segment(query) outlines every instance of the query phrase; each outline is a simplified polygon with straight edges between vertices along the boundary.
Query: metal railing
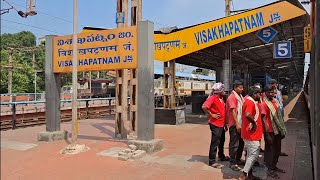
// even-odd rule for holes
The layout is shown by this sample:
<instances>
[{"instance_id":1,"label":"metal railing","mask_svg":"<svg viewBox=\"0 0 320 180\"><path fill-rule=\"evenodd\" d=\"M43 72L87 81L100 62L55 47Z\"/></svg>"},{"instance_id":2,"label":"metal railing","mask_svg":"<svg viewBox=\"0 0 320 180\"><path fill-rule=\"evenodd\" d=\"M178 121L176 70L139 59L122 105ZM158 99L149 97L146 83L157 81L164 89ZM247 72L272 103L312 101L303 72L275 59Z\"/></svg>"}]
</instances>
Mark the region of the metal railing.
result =
<instances>
[{"instance_id":1,"label":"metal railing","mask_svg":"<svg viewBox=\"0 0 320 180\"><path fill-rule=\"evenodd\" d=\"M44 99L43 101L26 101L14 102L16 101L10 102L0 102L0 105L7 105L11 106L12 116L12 129L16 129L17 116L16 109L17 105L34 104L45 104L45 103ZM89 102L91 101L102 100L102 101L106 100L108 103L108 107L109 115L113 114L112 113L112 100L115 100L115 97L110 97L108 98L96 98L82 99L78 99L78 102L85 102L86 114L86 119L88 119L89 111ZM72 100L61 100L60 103L67 103L72 102Z\"/></svg>"}]
</instances>

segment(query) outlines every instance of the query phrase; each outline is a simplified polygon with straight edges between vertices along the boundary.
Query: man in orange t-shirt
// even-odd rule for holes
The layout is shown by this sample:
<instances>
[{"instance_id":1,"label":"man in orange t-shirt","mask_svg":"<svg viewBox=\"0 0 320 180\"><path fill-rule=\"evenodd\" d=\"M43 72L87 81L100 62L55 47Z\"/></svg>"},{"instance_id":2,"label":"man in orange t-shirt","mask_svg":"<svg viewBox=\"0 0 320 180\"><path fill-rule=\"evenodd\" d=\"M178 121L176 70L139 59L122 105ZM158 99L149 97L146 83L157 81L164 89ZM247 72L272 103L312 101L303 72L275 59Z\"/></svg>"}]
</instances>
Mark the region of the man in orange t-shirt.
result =
<instances>
[{"instance_id":1,"label":"man in orange t-shirt","mask_svg":"<svg viewBox=\"0 0 320 180\"><path fill-rule=\"evenodd\" d=\"M203 111L207 113L208 115L208 123L210 127L211 133L211 142L209 152L209 166L211 166L215 168L222 168L222 165L220 164L216 161L217 147L219 146L222 133L224 131L225 121L225 105L223 99L224 90L224 86L222 83L218 82L213 85L212 89L212 93L213 95L207 98L207 99L202 106Z\"/></svg>"},{"instance_id":2,"label":"man in orange t-shirt","mask_svg":"<svg viewBox=\"0 0 320 180\"><path fill-rule=\"evenodd\" d=\"M248 178L254 179L255 178L252 173L252 168L254 164L257 160L259 155L260 144L259 140L260 141L262 137L262 127L261 116L257 101L259 101L261 96L261 88L251 87L249 90L249 97L246 98L243 104L242 111L242 117L241 136L244 141L247 152L246 162L244 167L240 174L240 180L244 180Z\"/></svg>"}]
</instances>

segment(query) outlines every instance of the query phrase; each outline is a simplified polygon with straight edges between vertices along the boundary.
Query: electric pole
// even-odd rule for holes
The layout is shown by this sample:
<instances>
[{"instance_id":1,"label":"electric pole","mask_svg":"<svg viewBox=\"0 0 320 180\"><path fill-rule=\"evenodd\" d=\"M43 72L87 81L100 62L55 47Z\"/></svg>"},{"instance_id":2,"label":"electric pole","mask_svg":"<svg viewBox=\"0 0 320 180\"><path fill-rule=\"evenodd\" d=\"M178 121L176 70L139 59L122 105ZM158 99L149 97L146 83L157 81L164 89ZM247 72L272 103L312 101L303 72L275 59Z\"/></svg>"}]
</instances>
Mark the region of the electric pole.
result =
<instances>
[{"instance_id":1,"label":"electric pole","mask_svg":"<svg viewBox=\"0 0 320 180\"><path fill-rule=\"evenodd\" d=\"M78 91L77 84L77 75L78 71L77 52L77 43L78 23L78 0L73 0L73 53L73 60L72 79L72 144L75 145L77 144L78 128L78 119L77 113L78 115L77 108L77 95L78 97L77 89Z\"/></svg>"},{"instance_id":2,"label":"electric pole","mask_svg":"<svg viewBox=\"0 0 320 180\"><path fill-rule=\"evenodd\" d=\"M12 84L13 74L13 54L15 51L24 52L32 52L33 54L32 60L34 71L35 69L35 79L37 75L36 73L42 71L38 71L34 68L36 68L35 56L35 52L42 49L45 46L35 46L33 47L26 47L18 48L8 47L9 58L8 65L9 66L4 66L8 68L8 94L10 94L12 94L12 90L13 82ZM11 95L10 96L10 103L12 99L11 100ZM20 67L14 67L17 68L22 68ZM35 83L35 87L36 89L36 85Z\"/></svg>"},{"instance_id":3,"label":"electric pole","mask_svg":"<svg viewBox=\"0 0 320 180\"><path fill-rule=\"evenodd\" d=\"M35 52L33 52L32 57L33 68L35 72L34 73L34 94L35 92L34 97L34 101L36 101L36 97L37 89L36 91L37 85L37 72L36 67L35 56Z\"/></svg>"},{"instance_id":4,"label":"electric pole","mask_svg":"<svg viewBox=\"0 0 320 180\"><path fill-rule=\"evenodd\" d=\"M8 93L10 96L10 103L12 100L12 95L11 97L12 91L12 79L13 71L12 73L13 68L12 64L13 62L12 57L13 53L13 49L11 48L9 48L9 55L8 70Z\"/></svg>"}]
</instances>

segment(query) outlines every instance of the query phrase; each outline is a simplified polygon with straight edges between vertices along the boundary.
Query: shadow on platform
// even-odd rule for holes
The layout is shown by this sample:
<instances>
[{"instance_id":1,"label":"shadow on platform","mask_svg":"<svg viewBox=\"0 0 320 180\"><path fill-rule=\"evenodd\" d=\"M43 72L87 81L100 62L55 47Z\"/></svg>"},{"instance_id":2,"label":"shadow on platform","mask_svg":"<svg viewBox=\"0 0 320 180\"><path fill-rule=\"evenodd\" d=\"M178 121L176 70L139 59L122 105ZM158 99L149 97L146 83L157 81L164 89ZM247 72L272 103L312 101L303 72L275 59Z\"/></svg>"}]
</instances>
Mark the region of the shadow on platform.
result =
<instances>
[{"instance_id":1,"label":"shadow on platform","mask_svg":"<svg viewBox=\"0 0 320 180\"><path fill-rule=\"evenodd\" d=\"M101 136L93 136L82 134L78 135L78 138L81 139L89 140L104 141L114 141L114 134L115 134L114 130L115 126L113 122L106 122L102 123L97 123L89 124L93 127L99 130L101 134Z\"/></svg>"}]
</instances>

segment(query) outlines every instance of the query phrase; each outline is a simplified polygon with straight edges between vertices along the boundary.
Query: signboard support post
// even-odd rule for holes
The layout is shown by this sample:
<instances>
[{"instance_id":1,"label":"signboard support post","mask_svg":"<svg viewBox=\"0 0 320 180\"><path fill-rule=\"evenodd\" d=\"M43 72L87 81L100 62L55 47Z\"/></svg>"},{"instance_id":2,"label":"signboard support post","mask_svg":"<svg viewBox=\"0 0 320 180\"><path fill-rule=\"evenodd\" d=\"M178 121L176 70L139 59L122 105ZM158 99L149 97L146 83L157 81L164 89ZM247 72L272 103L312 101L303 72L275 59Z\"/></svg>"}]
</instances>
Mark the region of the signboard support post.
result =
<instances>
[{"instance_id":1,"label":"signboard support post","mask_svg":"<svg viewBox=\"0 0 320 180\"><path fill-rule=\"evenodd\" d=\"M127 99L128 95L128 69L119 69L121 70L116 70L116 114L115 133L115 137L124 139L127 138L127 126L126 126L128 119L128 103ZM128 0L117 0L117 13L119 13L123 12L124 14L124 21L123 23L119 23L118 22L117 27L127 27L128 25Z\"/></svg>"},{"instance_id":2,"label":"signboard support post","mask_svg":"<svg viewBox=\"0 0 320 180\"><path fill-rule=\"evenodd\" d=\"M137 126L137 80L137 69L130 69L130 81L129 85L130 101L130 123L129 127L130 129L130 133L134 133L131 135L137 136L136 128ZM131 0L131 26L136 26L138 22L142 20L142 0ZM133 139L134 139L134 137L130 137Z\"/></svg>"},{"instance_id":3,"label":"signboard support post","mask_svg":"<svg viewBox=\"0 0 320 180\"><path fill-rule=\"evenodd\" d=\"M60 74L54 73L53 70L53 36L46 36L45 53L45 59L46 57L45 66L45 92L46 125L46 131L38 133L38 138L37 136L38 141L52 141L63 140L67 138L67 131L60 131L60 99L61 81Z\"/></svg>"},{"instance_id":4,"label":"signboard support post","mask_svg":"<svg viewBox=\"0 0 320 180\"><path fill-rule=\"evenodd\" d=\"M164 62L164 100L164 108L168 108L172 109L175 108L175 85L176 87L175 78L175 60L172 60L168 62Z\"/></svg>"}]
</instances>

